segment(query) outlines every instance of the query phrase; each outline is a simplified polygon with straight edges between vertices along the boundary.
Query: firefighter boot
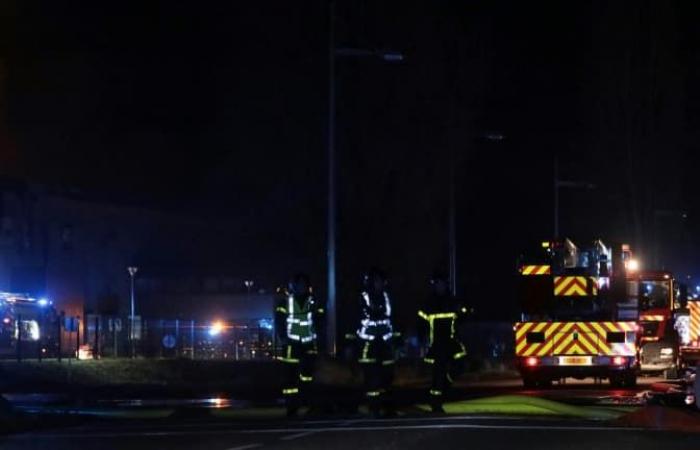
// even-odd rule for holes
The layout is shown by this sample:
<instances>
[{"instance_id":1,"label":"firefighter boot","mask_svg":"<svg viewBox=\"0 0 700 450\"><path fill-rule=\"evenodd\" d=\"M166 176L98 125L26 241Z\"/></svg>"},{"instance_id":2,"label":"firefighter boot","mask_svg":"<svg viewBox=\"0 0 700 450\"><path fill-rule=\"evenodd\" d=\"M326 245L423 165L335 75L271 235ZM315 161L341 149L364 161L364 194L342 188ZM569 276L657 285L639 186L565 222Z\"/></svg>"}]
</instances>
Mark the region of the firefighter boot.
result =
<instances>
[{"instance_id":1,"label":"firefighter boot","mask_svg":"<svg viewBox=\"0 0 700 450\"><path fill-rule=\"evenodd\" d=\"M290 395L285 398L286 414L287 417L295 417L298 412L300 408L300 403L299 399L297 395Z\"/></svg>"},{"instance_id":2,"label":"firefighter boot","mask_svg":"<svg viewBox=\"0 0 700 450\"><path fill-rule=\"evenodd\" d=\"M433 413L444 413L442 392L434 389L430 391L430 401L431 409Z\"/></svg>"}]
</instances>

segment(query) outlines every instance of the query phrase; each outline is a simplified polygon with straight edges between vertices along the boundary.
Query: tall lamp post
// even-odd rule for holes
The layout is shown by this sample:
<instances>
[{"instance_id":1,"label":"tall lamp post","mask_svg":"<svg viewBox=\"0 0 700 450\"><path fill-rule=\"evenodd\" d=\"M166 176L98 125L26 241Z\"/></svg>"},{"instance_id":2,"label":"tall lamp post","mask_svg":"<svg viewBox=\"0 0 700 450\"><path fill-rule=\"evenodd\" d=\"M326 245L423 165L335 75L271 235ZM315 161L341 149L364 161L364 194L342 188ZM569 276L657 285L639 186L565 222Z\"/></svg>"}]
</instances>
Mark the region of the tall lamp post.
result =
<instances>
[{"instance_id":1,"label":"tall lamp post","mask_svg":"<svg viewBox=\"0 0 700 450\"><path fill-rule=\"evenodd\" d=\"M579 181L561 180L559 176L559 164L558 159L555 155L554 161L553 178L553 188L554 206L553 210L554 220L553 230L555 239L559 238L560 231L559 214L559 192L560 188L587 189L595 189L597 185L586 181Z\"/></svg>"},{"instance_id":2,"label":"tall lamp post","mask_svg":"<svg viewBox=\"0 0 700 450\"><path fill-rule=\"evenodd\" d=\"M127 269L130 276L130 316L129 335L131 355L131 359L135 357L135 335L134 331L135 325L135 289L134 278L138 270L137 266L128 266Z\"/></svg>"},{"instance_id":3,"label":"tall lamp post","mask_svg":"<svg viewBox=\"0 0 700 450\"><path fill-rule=\"evenodd\" d=\"M449 269L450 291L453 297L457 296L457 217L456 196L456 165L458 161L454 152L454 147L449 146L449 194L448 235L449 259ZM480 136L487 141L496 142L504 140L506 136L497 132L490 132Z\"/></svg>"},{"instance_id":4,"label":"tall lamp post","mask_svg":"<svg viewBox=\"0 0 700 450\"><path fill-rule=\"evenodd\" d=\"M336 243L337 237L336 228L337 206L336 170L335 128L336 100L335 65L337 56L360 57L376 57L387 62L399 62L403 60L403 54L397 52L367 49L349 48L337 48L335 40L335 0L330 0L329 5L329 32L328 36L329 66L328 123L328 197L327 220L327 326L327 350L329 354L335 354L337 329L336 316Z\"/></svg>"}]
</instances>

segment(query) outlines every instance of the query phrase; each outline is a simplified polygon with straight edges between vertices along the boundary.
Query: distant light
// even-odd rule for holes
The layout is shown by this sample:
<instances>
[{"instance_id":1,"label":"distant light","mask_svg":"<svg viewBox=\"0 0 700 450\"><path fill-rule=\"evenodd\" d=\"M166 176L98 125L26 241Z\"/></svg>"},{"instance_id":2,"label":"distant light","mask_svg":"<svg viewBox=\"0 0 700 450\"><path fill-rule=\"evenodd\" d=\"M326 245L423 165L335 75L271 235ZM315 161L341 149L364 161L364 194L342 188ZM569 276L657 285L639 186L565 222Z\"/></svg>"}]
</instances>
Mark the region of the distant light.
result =
<instances>
[{"instance_id":1,"label":"distant light","mask_svg":"<svg viewBox=\"0 0 700 450\"><path fill-rule=\"evenodd\" d=\"M93 359L94 357L92 350L89 345L81 345L78 350L78 359L84 360L89 359Z\"/></svg>"},{"instance_id":2,"label":"distant light","mask_svg":"<svg viewBox=\"0 0 700 450\"><path fill-rule=\"evenodd\" d=\"M210 326L208 332L209 335L213 337L219 335L224 329L224 324L220 321L214 321Z\"/></svg>"},{"instance_id":3,"label":"distant light","mask_svg":"<svg viewBox=\"0 0 700 450\"><path fill-rule=\"evenodd\" d=\"M15 333L16 338L18 334L18 327L23 327L22 337L32 341L38 341L40 338L40 331L38 323L36 320L22 320L22 323L17 323Z\"/></svg>"},{"instance_id":4,"label":"distant light","mask_svg":"<svg viewBox=\"0 0 700 450\"><path fill-rule=\"evenodd\" d=\"M403 61L404 57L403 54L399 53L391 52L387 52L389 53L382 53L382 57L385 61L392 62L396 62Z\"/></svg>"},{"instance_id":5,"label":"distant light","mask_svg":"<svg viewBox=\"0 0 700 450\"><path fill-rule=\"evenodd\" d=\"M40 298L37 302L38 305L42 307L45 307L49 305L51 303L45 298Z\"/></svg>"},{"instance_id":6,"label":"distant light","mask_svg":"<svg viewBox=\"0 0 700 450\"><path fill-rule=\"evenodd\" d=\"M640 267L639 261L635 259L629 259L625 264L626 269L633 272L639 270L639 265Z\"/></svg>"},{"instance_id":7,"label":"distant light","mask_svg":"<svg viewBox=\"0 0 700 450\"><path fill-rule=\"evenodd\" d=\"M485 137L486 139L492 141L500 141L504 140L505 136L503 134L497 133L489 133L485 135Z\"/></svg>"},{"instance_id":8,"label":"distant light","mask_svg":"<svg viewBox=\"0 0 700 450\"><path fill-rule=\"evenodd\" d=\"M274 329L273 328L273 324L271 320L269 319L260 319L258 323L258 326L263 329L270 330Z\"/></svg>"},{"instance_id":9,"label":"distant light","mask_svg":"<svg viewBox=\"0 0 700 450\"><path fill-rule=\"evenodd\" d=\"M219 408L223 407L224 403L224 399L220 398L210 398L209 400L208 398L208 403L210 403L215 408Z\"/></svg>"},{"instance_id":10,"label":"distant light","mask_svg":"<svg viewBox=\"0 0 700 450\"><path fill-rule=\"evenodd\" d=\"M686 405L690 406L694 404L695 402L695 395L691 394L687 394L684 400L684 401Z\"/></svg>"},{"instance_id":11,"label":"distant light","mask_svg":"<svg viewBox=\"0 0 700 450\"><path fill-rule=\"evenodd\" d=\"M7 317L6 316L3 320L3 323L6 324L10 324L11 322L11 318Z\"/></svg>"}]
</instances>

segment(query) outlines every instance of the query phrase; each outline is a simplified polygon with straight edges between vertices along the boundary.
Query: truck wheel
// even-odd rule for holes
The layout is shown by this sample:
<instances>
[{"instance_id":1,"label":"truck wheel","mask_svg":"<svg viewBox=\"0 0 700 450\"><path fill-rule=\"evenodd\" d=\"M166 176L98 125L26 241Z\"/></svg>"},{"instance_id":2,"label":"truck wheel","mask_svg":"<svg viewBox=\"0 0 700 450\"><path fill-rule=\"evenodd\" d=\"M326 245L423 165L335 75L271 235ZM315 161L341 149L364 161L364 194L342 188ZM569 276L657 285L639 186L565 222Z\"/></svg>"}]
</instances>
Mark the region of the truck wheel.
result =
<instances>
[{"instance_id":1,"label":"truck wheel","mask_svg":"<svg viewBox=\"0 0 700 450\"><path fill-rule=\"evenodd\" d=\"M538 383L539 387L543 389L547 389L552 387L552 380L548 378L544 378L546 379L540 379Z\"/></svg>"},{"instance_id":2,"label":"truck wheel","mask_svg":"<svg viewBox=\"0 0 700 450\"><path fill-rule=\"evenodd\" d=\"M636 373L632 372L631 372L624 375L624 385L631 388L635 387L637 384L637 377Z\"/></svg>"},{"instance_id":3,"label":"truck wheel","mask_svg":"<svg viewBox=\"0 0 700 450\"><path fill-rule=\"evenodd\" d=\"M624 383L624 380L622 375L618 374L611 374L609 378L610 387L619 388L623 387Z\"/></svg>"},{"instance_id":4,"label":"truck wheel","mask_svg":"<svg viewBox=\"0 0 700 450\"><path fill-rule=\"evenodd\" d=\"M523 386L528 389L533 389L537 387L537 378L531 375L524 375L522 376Z\"/></svg>"}]
</instances>

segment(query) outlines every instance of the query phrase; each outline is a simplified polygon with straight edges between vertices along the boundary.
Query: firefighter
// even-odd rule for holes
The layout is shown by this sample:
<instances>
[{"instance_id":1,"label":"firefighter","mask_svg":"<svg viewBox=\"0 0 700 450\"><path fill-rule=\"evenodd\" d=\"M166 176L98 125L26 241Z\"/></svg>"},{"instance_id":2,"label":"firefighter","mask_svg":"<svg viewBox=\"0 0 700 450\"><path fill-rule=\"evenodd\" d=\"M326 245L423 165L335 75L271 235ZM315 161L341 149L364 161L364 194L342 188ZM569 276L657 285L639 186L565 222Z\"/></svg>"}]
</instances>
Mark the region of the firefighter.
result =
<instances>
[{"instance_id":1,"label":"firefighter","mask_svg":"<svg viewBox=\"0 0 700 450\"><path fill-rule=\"evenodd\" d=\"M363 276L363 289L360 296L360 324L356 332L360 347L359 362L363 368L365 393L372 413L379 414L383 398L392 381L393 375L394 354L393 341L397 335L394 331L392 323L392 307L389 295L387 291L387 278L380 269L372 269Z\"/></svg>"},{"instance_id":2,"label":"firefighter","mask_svg":"<svg viewBox=\"0 0 700 450\"><path fill-rule=\"evenodd\" d=\"M424 361L432 367L432 381L429 393L431 406L434 412L444 412L442 405L444 397L452 383L452 379L459 370L466 355L465 346L456 338L456 331L459 321L472 311L452 296L449 291L449 279L444 273L436 272L430 280L431 288L431 294L426 304L418 312L421 328L428 337L429 349Z\"/></svg>"},{"instance_id":3,"label":"firefighter","mask_svg":"<svg viewBox=\"0 0 700 450\"><path fill-rule=\"evenodd\" d=\"M322 306L313 296L309 277L304 274L297 274L289 282L287 288L283 290L276 306L276 329L282 341L286 344L284 354L278 358L286 364L287 368L283 392L287 409L287 416L293 416L297 412L302 403L301 399L313 379L314 364L317 353L317 338L318 326L323 322L322 317L324 310Z\"/></svg>"}]
</instances>

